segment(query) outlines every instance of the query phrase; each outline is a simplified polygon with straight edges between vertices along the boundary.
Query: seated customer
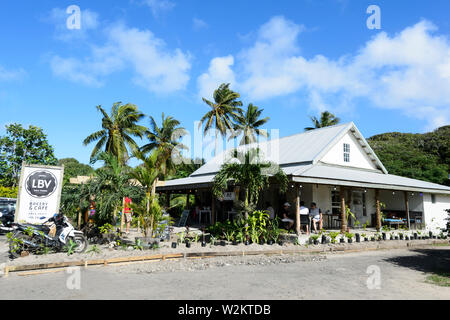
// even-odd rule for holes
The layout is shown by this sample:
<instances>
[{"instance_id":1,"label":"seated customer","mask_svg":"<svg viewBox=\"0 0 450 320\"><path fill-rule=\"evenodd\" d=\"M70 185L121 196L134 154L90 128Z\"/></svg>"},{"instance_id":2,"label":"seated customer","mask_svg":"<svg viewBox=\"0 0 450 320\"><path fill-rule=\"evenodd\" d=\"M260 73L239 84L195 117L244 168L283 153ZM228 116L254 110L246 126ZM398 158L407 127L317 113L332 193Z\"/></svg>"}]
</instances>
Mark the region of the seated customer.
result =
<instances>
[{"instance_id":1,"label":"seated customer","mask_svg":"<svg viewBox=\"0 0 450 320\"><path fill-rule=\"evenodd\" d=\"M287 231L291 230L294 224L294 220L290 218L290 204L287 202L286 202L283 207L282 213L282 217L281 221L284 222L284 225Z\"/></svg>"},{"instance_id":2,"label":"seated customer","mask_svg":"<svg viewBox=\"0 0 450 320\"><path fill-rule=\"evenodd\" d=\"M311 204L310 215L312 218L313 225L314 229L314 232L317 233L317 223L319 223L319 230L322 230L322 213L320 208L317 208L317 207L316 203L312 202Z\"/></svg>"},{"instance_id":3,"label":"seated customer","mask_svg":"<svg viewBox=\"0 0 450 320\"><path fill-rule=\"evenodd\" d=\"M309 214L309 210L306 206L305 208L305 203L306 202L302 201L300 203L300 221L301 225L306 225L306 232L308 236L309 234L309 227L310 221Z\"/></svg>"}]
</instances>

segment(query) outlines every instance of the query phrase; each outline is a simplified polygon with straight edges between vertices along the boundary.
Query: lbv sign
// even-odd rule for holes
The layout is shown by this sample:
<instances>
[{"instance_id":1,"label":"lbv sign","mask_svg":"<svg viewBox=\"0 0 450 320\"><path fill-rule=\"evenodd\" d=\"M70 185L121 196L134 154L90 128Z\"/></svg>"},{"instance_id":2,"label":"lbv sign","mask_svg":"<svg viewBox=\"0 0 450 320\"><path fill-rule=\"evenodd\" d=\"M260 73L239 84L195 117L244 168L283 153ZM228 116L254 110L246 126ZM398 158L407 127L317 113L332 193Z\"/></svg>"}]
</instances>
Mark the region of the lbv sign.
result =
<instances>
[{"instance_id":1,"label":"lbv sign","mask_svg":"<svg viewBox=\"0 0 450 320\"><path fill-rule=\"evenodd\" d=\"M61 193L63 177L64 167L33 165L23 164L20 178L18 199L15 220L18 222L24 222L34 224L38 224L43 222L59 211Z\"/></svg>"}]
</instances>

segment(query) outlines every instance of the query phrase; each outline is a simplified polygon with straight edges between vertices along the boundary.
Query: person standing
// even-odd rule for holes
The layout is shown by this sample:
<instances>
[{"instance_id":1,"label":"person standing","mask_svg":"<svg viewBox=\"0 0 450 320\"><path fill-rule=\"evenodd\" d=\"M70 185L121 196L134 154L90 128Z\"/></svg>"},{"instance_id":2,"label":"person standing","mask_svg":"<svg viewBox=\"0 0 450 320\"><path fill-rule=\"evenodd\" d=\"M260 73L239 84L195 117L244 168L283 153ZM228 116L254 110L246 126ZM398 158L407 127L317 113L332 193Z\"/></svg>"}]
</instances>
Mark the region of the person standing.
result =
<instances>
[{"instance_id":1,"label":"person standing","mask_svg":"<svg viewBox=\"0 0 450 320\"><path fill-rule=\"evenodd\" d=\"M128 235L132 219L132 211L131 204L132 202L130 198L129 197L125 197L124 204L124 215L126 226L126 232Z\"/></svg>"}]
</instances>

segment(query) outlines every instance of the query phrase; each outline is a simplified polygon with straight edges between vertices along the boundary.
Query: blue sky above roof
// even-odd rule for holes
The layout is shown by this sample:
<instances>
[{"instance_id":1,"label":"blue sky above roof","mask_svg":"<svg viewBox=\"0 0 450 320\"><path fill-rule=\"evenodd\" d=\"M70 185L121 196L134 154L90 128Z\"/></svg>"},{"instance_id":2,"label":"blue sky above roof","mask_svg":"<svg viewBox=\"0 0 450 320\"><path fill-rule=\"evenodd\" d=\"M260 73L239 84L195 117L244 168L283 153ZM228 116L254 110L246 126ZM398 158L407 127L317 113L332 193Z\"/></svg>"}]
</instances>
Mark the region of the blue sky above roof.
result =
<instances>
[{"instance_id":1,"label":"blue sky above roof","mask_svg":"<svg viewBox=\"0 0 450 320\"><path fill-rule=\"evenodd\" d=\"M425 1L349 1L342 0L316 1L217 1L134 0L130 1L3 1L0 10L2 49L0 53L0 134L4 133L4 124L15 122L43 126L59 158L71 156L87 163L93 146L83 147L82 140L102 125L95 106L100 104L108 110L114 101L137 104L143 112L159 119L162 111L179 119L187 130L194 131L194 123L208 110L201 97L210 95L220 82L232 82L232 88L240 92L245 106L251 102L264 109L264 115L271 117L266 129L279 129L281 137L303 131L310 123L309 117L327 109L339 116L343 122L354 122L365 137L388 131L423 132L449 123L450 115L450 54L448 13L450 8L448 1L434 1L432 6ZM81 8L81 30L68 30L66 26L66 8L74 4ZM366 7L375 3L381 8L381 30L368 30Z\"/></svg>"}]
</instances>

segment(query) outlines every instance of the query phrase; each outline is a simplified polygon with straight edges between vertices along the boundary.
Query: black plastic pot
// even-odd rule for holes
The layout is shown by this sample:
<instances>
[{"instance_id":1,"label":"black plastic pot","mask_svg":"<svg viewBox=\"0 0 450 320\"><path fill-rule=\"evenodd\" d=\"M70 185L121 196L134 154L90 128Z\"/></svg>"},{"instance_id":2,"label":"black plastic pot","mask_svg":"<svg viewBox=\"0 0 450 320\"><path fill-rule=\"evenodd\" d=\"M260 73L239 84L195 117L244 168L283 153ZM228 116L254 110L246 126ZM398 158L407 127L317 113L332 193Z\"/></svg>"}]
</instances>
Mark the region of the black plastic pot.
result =
<instances>
[{"instance_id":1,"label":"black plastic pot","mask_svg":"<svg viewBox=\"0 0 450 320\"><path fill-rule=\"evenodd\" d=\"M176 248L177 246L177 242L172 242L171 246L172 248Z\"/></svg>"},{"instance_id":2,"label":"black plastic pot","mask_svg":"<svg viewBox=\"0 0 450 320\"><path fill-rule=\"evenodd\" d=\"M340 243L345 243L345 239L344 238L340 238Z\"/></svg>"},{"instance_id":3,"label":"black plastic pot","mask_svg":"<svg viewBox=\"0 0 450 320\"><path fill-rule=\"evenodd\" d=\"M355 239L358 244L360 241L360 234L358 233L355 234Z\"/></svg>"},{"instance_id":4,"label":"black plastic pot","mask_svg":"<svg viewBox=\"0 0 450 320\"><path fill-rule=\"evenodd\" d=\"M364 239L365 242L369 241L369 240L366 236Z\"/></svg>"},{"instance_id":5,"label":"black plastic pot","mask_svg":"<svg viewBox=\"0 0 450 320\"><path fill-rule=\"evenodd\" d=\"M201 245L202 247L206 247L206 241L202 241Z\"/></svg>"},{"instance_id":6,"label":"black plastic pot","mask_svg":"<svg viewBox=\"0 0 450 320\"><path fill-rule=\"evenodd\" d=\"M247 245L251 244L250 243L247 239L244 244Z\"/></svg>"},{"instance_id":7,"label":"black plastic pot","mask_svg":"<svg viewBox=\"0 0 450 320\"><path fill-rule=\"evenodd\" d=\"M437 236L433 236L433 239L437 239Z\"/></svg>"},{"instance_id":8,"label":"black plastic pot","mask_svg":"<svg viewBox=\"0 0 450 320\"><path fill-rule=\"evenodd\" d=\"M265 240L264 239L260 239L259 243L260 245L264 245L265 244Z\"/></svg>"},{"instance_id":9,"label":"black plastic pot","mask_svg":"<svg viewBox=\"0 0 450 320\"><path fill-rule=\"evenodd\" d=\"M372 237L371 240L373 242L375 242L375 237Z\"/></svg>"},{"instance_id":10,"label":"black plastic pot","mask_svg":"<svg viewBox=\"0 0 450 320\"><path fill-rule=\"evenodd\" d=\"M402 239L403 241L403 234L400 234L399 236L401 241Z\"/></svg>"},{"instance_id":11,"label":"black plastic pot","mask_svg":"<svg viewBox=\"0 0 450 320\"><path fill-rule=\"evenodd\" d=\"M235 240L233 240L232 243L232 245L238 245L238 242Z\"/></svg>"},{"instance_id":12,"label":"black plastic pot","mask_svg":"<svg viewBox=\"0 0 450 320\"><path fill-rule=\"evenodd\" d=\"M352 243L352 239L350 237L348 240L348 243Z\"/></svg>"},{"instance_id":13,"label":"black plastic pot","mask_svg":"<svg viewBox=\"0 0 450 320\"><path fill-rule=\"evenodd\" d=\"M433 235L432 231L429 231L429 237L432 238L433 236Z\"/></svg>"},{"instance_id":14,"label":"black plastic pot","mask_svg":"<svg viewBox=\"0 0 450 320\"><path fill-rule=\"evenodd\" d=\"M399 236L395 236L395 240L399 240Z\"/></svg>"},{"instance_id":15,"label":"black plastic pot","mask_svg":"<svg viewBox=\"0 0 450 320\"><path fill-rule=\"evenodd\" d=\"M191 247L191 243L190 242L186 242L186 247L189 248Z\"/></svg>"},{"instance_id":16,"label":"black plastic pot","mask_svg":"<svg viewBox=\"0 0 450 320\"><path fill-rule=\"evenodd\" d=\"M383 240L386 240L386 233L382 233L382 236Z\"/></svg>"},{"instance_id":17,"label":"black plastic pot","mask_svg":"<svg viewBox=\"0 0 450 320\"><path fill-rule=\"evenodd\" d=\"M407 236L405 236L405 240L409 240L409 237Z\"/></svg>"},{"instance_id":18,"label":"black plastic pot","mask_svg":"<svg viewBox=\"0 0 450 320\"><path fill-rule=\"evenodd\" d=\"M274 243L274 241L272 240L268 240L267 244L269 245L273 245Z\"/></svg>"},{"instance_id":19,"label":"black plastic pot","mask_svg":"<svg viewBox=\"0 0 450 320\"><path fill-rule=\"evenodd\" d=\"M314 241L314 245L318 245L319 243L318 239L315 239Z\"/></svg>"},{"instance_id":20,"label":"black plastic pot","mask_svg":"<svg viewBox=\"0 0 450 320\"><path fill-rule=\"evenodd\" d=\"M418 239L418 234L416 233L414 233L414 239Z\"/></svg>"},{"instance_id":21,"label":"black plastic pot","mask_svg":"<svg viewBox=\"0 0 450 320\"><path fill-rule=\"evenodd\" d=\"M280 241L277 243L281 246L285 245L284 244L284 241Z\"/></svg>"},{"instance_id":22,"label":"black plastic pot","mask_svg":"<svg viewBox=\"0 0 450 320\"><path fill-rule=\"evenodd\" d=\"M221 240L220 243L221 246L226 246L226 241L225 240Z\"/></svg>"}]
</instances>

